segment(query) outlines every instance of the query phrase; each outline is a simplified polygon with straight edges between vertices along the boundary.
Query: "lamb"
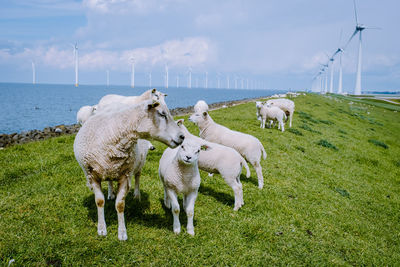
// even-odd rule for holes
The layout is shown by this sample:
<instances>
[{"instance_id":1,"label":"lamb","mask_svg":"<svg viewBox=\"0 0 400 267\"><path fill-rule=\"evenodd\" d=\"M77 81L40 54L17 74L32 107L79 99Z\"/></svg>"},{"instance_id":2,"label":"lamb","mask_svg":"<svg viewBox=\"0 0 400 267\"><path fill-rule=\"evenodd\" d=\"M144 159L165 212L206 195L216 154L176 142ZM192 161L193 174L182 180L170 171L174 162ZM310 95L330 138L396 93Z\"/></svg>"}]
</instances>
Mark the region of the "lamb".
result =
<instances>
[{"instance_id":1,"label":"lamb","mask_svg":"<svg viewBox=\"0 0 400 267\"><path fill-rule=\"evenodd\" d=\"M295 108L295 105L293 101L288 99L271 99L267 101L266 104L276 106L283 110L289 118L289 127L292 127L292 120Z\"/></svg>"},{"instance_id":2,"label":"lamb","mask_svg":"<svg viewBox=\"0 0 400 267\"><path fill-rule=\"evenodd\" d=\"M262 121L262 119L260 114L260 110L263 105L263 102L259 101L254 102L256 103L256 110L257 120Z\"/></svg>"},{"instance_id":3,"label":"lamb","mask_svg":"<svg viewBox=\"0 0 400 267\"><path fill-rule=\"evenodd\" d=\"M94 106L82 106L77 113L77 123L79 123L80 125L84 125L83 124L90 116L94 115L97 109L97 105L92 105Z\"/></svg>"},{"instance_id":4,"label":"lamb","mask_svg":"<svg viewBox=\"0 0 400 267\"><path fill-rule=\"evenodd\" d=\"M199 100L194 107L194 112L197 113L205 112L206 110L206 113L209 109L208 105L207 104L204 100Z\"/></svg>"},{"instance_id":5,"label":"lamb","mask_svg":"<svg viewBox=\"0 0 400 267\"><path fill-rule=\"evenodd\" d=\"M187 216L187 233L194 236L193 216L194 218L194 206L201 180L198 167L198 161L200 150L202 146L194 140L187 139L177 148L173 149L167 148L164 152L160 160L159 167L159 176L164 188L164 204L167 208L171 208L173 216L173 230L175 234L179 234L181 230L179 215L180 209L177 196L179 193L183 193L183 206Z\"/></svg>"},{"instance_id":6,"label":"lamb","mask_svg":"<svg viewBox=\"0 0 400 267\"><path fill-rule=\"evenodd\" d=\"M98 234L103 236L107 235L106 225L104 215L104 206L105 202L101 187L101 181L118 181L118 186L115 206L118 216L118 236L119 240L127 240L127 235L124 218L125 197L131 186L131 177L136 159L134 156L133 149L138 139L154 139L160 141L173 148L178 146L184 141L184 136L174 121L166 105L153 100L147 100L135 105L128 105L110 112L100 112L86 121L81 128L75 138L74 145L74 153L76 159L83 170L87 180L87 186L94 192L98 213Z\"/></svg>"},{"instance_id":7,"label":"lamb","mask_svg":"<svg viewBox=\"0 0 400 267\"><path fill-rule=\"evenodd\" d=\"M285 112L277 106L273 106L266 104L261 107L260 112L262 119L261 123L260 128L265 128L265 124L268 119L271 122L276 121L278 122L278 129L281 129L283 133L284 131L284 123L283 121L287 119ZM271 127L272 122L271 124L270 122L270 127Z\"/></svg>"},{"instance_id":8,"label":"lamb","mask_svg":"<svg viewBox=\"0 0 400 267\"><path fill-rule=\"evenodd\" d=\"M211 150L201 150L198 162L198 165L201 170L211 173L220 173L225 182L232 188L235 197L234 210L236 211L244 204L243 197L243 191L240 179L242 168L244 166L247 172L246 176L250 178L250 170L244 158L233 148L215 143L209 142L191 134L183 124L184 119L179 119L177 124L185 136L185 140L188 139L193 140L200 144L204 144L211 148Z\"/></svg>"},{"instance_id":9,"label":"lamb","mask_svg":"<svg viewBox=\"0 0 400 267\"><path fill-rule=\"evenodd\" d=\"M258 186L261 190L263 187L263 179L262 168L260 162L262 153L264 159L266 159L266 153L262 144L258 139L251 135L235 131L214 122L207 112L200 113L202 114L196 113L191 115L189 120L195 123L199 127L200 133L200 137L206 140L233 148L237 151L255 168L258 179Z\"/></svg>"},{"instance_id":10,"label":"lamb","mask_svg":"<svg viewBox=\"0 0 400 267\"><path fill-rule=\"evenodd\" d=\"M158 91L154 88L155 89L148 90L141 95L139 96L124 96L113 94L106 95L101 98L98 104L97 110L101 110L103 109L107 106L113 103L126 104L135 104L145 100L151 99L162 102L165 104L164 100L167 95L162 93Z\"/></svg>"},{"instance_id":11,"label":"lamb","mask_svg":"<svg viewBox=\"0 0 400 267\"><path fill-rule=\"evenodd\" d=\"M140 178L142 169L146 161L146 158L149 150L155 150L155 148L152 144L152 143L146 140L142 139L138 139L136 144L134 145L133 152L135 159L134 165L133 168L132 175L134 175L135 179L134 198L138 199L140 201L141 197L140 192ZM108 199L115 199L115 195L113 187L113 182L109 180L108 185Z\"/></svg>"}]
</instances>

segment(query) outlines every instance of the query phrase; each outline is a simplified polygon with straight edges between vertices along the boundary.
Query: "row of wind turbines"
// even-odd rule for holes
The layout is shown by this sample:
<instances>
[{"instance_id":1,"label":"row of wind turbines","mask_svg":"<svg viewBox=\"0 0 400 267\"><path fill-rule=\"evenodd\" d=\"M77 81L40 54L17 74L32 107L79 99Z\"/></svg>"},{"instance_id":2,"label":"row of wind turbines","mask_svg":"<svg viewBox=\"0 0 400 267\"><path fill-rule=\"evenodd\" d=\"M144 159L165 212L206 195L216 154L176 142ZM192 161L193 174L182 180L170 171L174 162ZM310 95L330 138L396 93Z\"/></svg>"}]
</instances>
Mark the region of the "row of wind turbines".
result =
<instances>
[{"instance_id":1,"label":"row of wind turbines","mask_svg":"<svg viewBox=\"0 0 400 267\"><path fill-rule=\"evenodd\" d=\"M342 58L343 54L351 41L357 34L359 35L358 58L357 62L356 79L354 90L354 95L362 95L361 88L362 64L362 34L363 30L368 29L381 29L376 27L367 27L366 25L358 23L358 18L357 11L356 2L357 1L353 0L354 7L355 21L356 22L355 29L353 33L348 40L346 44L342 47L339 46L333 54L332 56L327 55L328 59L328 62L324 64L321 64L322 67L317 74L313 77L313 83L312 87L313 91L318 91L322 93L328 93L328 70L330 70L330 76L329 93L333 93L333 87L334 65L335 60L338 55L339 59L339 74L337 94L343 94L342 79ZM340 42L341 38L342 33L340 35Z\"/></svg>"}]
</instances>

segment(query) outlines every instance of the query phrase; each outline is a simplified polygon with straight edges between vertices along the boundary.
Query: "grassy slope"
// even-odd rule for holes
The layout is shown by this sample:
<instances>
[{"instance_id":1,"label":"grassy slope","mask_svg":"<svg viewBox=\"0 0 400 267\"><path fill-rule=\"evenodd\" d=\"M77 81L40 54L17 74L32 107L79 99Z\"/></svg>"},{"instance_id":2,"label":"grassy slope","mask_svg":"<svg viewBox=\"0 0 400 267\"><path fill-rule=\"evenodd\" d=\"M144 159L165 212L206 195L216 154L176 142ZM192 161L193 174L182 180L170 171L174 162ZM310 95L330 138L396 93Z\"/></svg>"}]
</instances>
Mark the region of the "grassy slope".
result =
<instances>
[{"instance_id":1,"label":"grassy slope","mask_svg":"<svg viewBox=\"0 0 400 267\"><path fill-rule=\"evenodd\" d=\"M172 214L162 206L163 189L157 175L158 161L165 146L155 142L157 150L150 153L142 175L142 201L138 202L129 194L125 213L129 240L121 243L117 238L117 218L113 201L106 203L106 220L109 234L106 238L98 237L96 229L97 215L93 194L87 189L83 173L74 158L72 147L74 136L66 136L0 150L0 262L6 264L12 257L19 264L78 264L82 265L93 264L215 265L306 264L394 265L400 263L400 116L392 110L365 104L359 100L352 105L347 104L352 98L336 98L310 95L296 98L296 111L293 130L282 133L275 129L261 130L255 116L255 105L251 103L210 112L214 120L234 129L252 134L261 140L268 154L267 160L262 162L265 184L263 191L258 189L254 169L250 180L242 176L245 205L238 213L233 211L233 193L217 174L211 177L202 172L202 184L195 208L195 238L186 234L186 215L180 214L183 231L178 237L172 233ZM318 145L320 139L335 146L338 150ZM369 142L370 138L387 144L387 149ZM190 122L184 122L192 132L199 132Z\"/></svg>"}]
</instances>

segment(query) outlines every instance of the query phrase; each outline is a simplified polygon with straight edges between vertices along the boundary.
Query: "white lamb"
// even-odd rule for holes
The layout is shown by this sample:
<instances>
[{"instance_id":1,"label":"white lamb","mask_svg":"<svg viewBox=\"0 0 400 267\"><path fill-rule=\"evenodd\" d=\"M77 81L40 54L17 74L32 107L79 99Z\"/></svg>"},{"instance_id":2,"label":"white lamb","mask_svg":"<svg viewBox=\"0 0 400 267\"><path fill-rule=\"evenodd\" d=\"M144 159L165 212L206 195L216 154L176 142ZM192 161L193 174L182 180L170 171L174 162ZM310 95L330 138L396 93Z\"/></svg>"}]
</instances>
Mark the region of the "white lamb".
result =
<instances>
[{"instance_id":1,"label":"white lamb","mask_svg":"<svg viewBox=\"0 0 400 267\"><path fill-rule=\"evenodd\" d=\"M295 105L293 101L288 99L271 99L267 101L266 104L279 107L279 108L283 110L289 118L289 126L292 127L292 120L295 108Z\"/></svg>"},{"instance_id":2,"label":"white lamb","mask_svg":"<svg viewBox=\"0 0 400 267\"><path fill-rule=\"evenodd\" d=\"M107 233L104 215L104 208L105 200L101 188L101 181L118 181L118 186L115 207L118 214L118 238L121 240L127 240L127 235L124 218L125 197L131 186L131 180L133 168L136 160L133 151L135 145L138 139L147 139L151 138L162 142L171 147L175 148L183 142L184 136L174 121L166 105L162 104L153 100L148 100L135 105L129 105L111 112L107 112L99 113L87 120L79 131L75 138L74 145L74 150L75 156L87 179L87 185L94 192L98 213L98 234L105 236Z\"/></svg>"},{"instance_id":3,"label":"white lamb","mask_svg":"<svg viewBox=\"0 0 400 267\"><path fill-rule=\"evenodd\" d=\"M164 103L166 94L164 94L158 91L154 88L155 89L148 90L139 96L124 96L113 94L106 95L101 98L97 106L98 106L97 109L100 110L104 109L104 108L113 103L126 104L135 104L145 100L151 99L154 100Z\"/></svg>"},{"instance_id":4,"label":"white lamb","mask_svg":"<svg viewBox=\"0 0 400 267\"><path fill-rule=\"evenodd\" d=\"M257 120L262 121L261 115L260 114L260 110L263 105L263 102L259 101L254 102L256 103L256 110Z\"/></svg>"},{"instance_id":5,"label":"white lamb","mask_svg":"<svg viewBox=\"0 0 400 267\"><path fill-rule=\"evenodd\" d=\"M263 189L263 179L262 168L260 162L262 154L264 159L266 159L266 153L261 143L258 139L251 135L235 131L214 122L207 112L200 113L196 113L190 116L189 120L195 123L199 127L200 133L200 137L208 141L224 145L235 149L255 168L258 179L258 187Z\"/></svg>"},{"instance_id":6,"label":"white lamb","mask_svg":"<svg viewBox=\"0 0 400 267\"><path fill-rule=\"evenodd\" d=\"M82 106L77 113L77 123L79 123L81 125L91 116L95 114L97 109L97 105L92 105L94 106Z\"/></svg>"},{"instance_id":7,"label":"white lamb","mask_svg":"<svg viewBox=\"0 0 400 267\"><path fill-rule=\"evenodd\" d=\"M208 112L209 108L207 104L204 100L200 100L195 104L194 109L194 111L195 113Z\"/></svg>"},{"instance_id":8,"label":"white lamb","mask_svg":"<svg viewBox=\"0 0 400 267\"><path fill-rule=\"evenodd\" d=\"M220 173L225 182L232 188L235 197L234 210L238 210L244 203L243 198L243 191L240 179L242 168L244 166L247 172L246 177L250 177L250 173L249 168L244 158L233 148L215 143L209 142L191 134L183 124L183 119L177 121L177 124L185 136L185 140L188 139L193 140L200 144L204 144L211 148L210 150L201 150L198 162L198 165L201 170L211 173Z\"/></svg>"},{"instance_id":9,"label":"white lamb","mask_svg":"<svg viewBox=\"0 0 400 267\"><path fill-rule=\"evenodd\" d=\"M140 189L140 179L142 168L143 168L146 161L146 158L149 150L154 150L155 148L152 144L152 143L146 140L142 139L138 139L136 144L134 145L133 152L135 159L132 174L135 178L134 198L141 200ZM113 182L109 180L108 185L108 199L115 199L115 195L113 187Z\"/></svg>"},{"instance_id":10,"label":"white lamb","mask_svg":"<svg viewBox=\"0 0 400 267\"><path fill-rule=\"evenodd\" d=\"M179 215L180 209L177 195L183 192L183 206L187 216L187 233L194 236L193 216L194 218L194 206L201 180L198 167L198 161L201 145L193 140L186 140L177 148L173 149L167 148L164 152L160 160L159 167L159 175L164 187L164 203L167 208L171 208L173 216L173 229L174 233L179 234L181 230Z\"/></svg>"},{"instance_id":11,"label":"white lamb","mask_svg":"<svg viewBox=\"0 0 400 267\"><path fill-rule=\"evenodd\" d=\"M272 123L272 122L277 121L278 123L278 129L281 129L283 133L284 131L284 122L287 118L285 112L277 106L273 106L266 104L261 107L260 112L262 119L261 123L260 128L265 128L266 121L270 121L270 123L269 127L271 127Z\"/></svg>"}]
</instances>

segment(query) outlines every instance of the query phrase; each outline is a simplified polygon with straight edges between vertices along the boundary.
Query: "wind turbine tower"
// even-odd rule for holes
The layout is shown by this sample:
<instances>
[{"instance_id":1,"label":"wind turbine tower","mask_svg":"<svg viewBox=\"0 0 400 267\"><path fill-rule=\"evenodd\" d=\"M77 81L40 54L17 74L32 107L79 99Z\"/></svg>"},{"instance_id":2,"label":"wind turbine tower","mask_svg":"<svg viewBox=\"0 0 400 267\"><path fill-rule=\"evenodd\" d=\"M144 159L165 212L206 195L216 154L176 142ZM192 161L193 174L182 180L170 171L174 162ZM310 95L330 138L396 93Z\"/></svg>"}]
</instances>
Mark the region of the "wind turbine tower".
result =
<instances>
[{"instance_id":1,"label":"wind turbine tower","mask_svg":"<svg viewBox=\"0 0 400 267\"><path fill-rule=\"evenodd\" d=\"M190 65L188 72L188 88L191 88L192 80L192 68Z\"/></svg>"},{"instance_id":2,"label":"wind turbine tower","mask_svg":"<svg viewBox=\"0 0 400 267\"><path fill-rule=\"evenodd\" d=\"M168 88L169 80L168 65L169 64L165 64L165 88Z\"/></svg>"},{"instance_id":3,"label":"wind turbine tower","mask_svg":"<svg viewBox=\"0 0 400 267\"><path fill-rule=\"evenodd\" d=\"M152 86L152 74L151 71L148 75L149 81L149 88L153 87Z\"/></svg>"},{"instance_id":4,"label":"wind turbine tower","mask_svg":"<svg viewBox=\"0 0 400 267\"><path fill-rule=\"evenodd\" d=\"M36 75L35 64L32 60L32 83L35 84L36 84Z\"/></svg>"},{"instance_id":5,"label":"wind turbine tower","mask_svg":"<svg viewBox=\"0 0 400 267\"><path fill-rule=\"evenodd\" d=\"M205 75L205 87L207 90L208 86L208 73L206 70Z\"/></svg>"},{"instance_id":6,"label":"wind turbine tower","mask_svg":"<svg viewBox=\"0 0 400 267\"><path fill-rule=\"evenodd\" d=\"M134 88L135 86L135 60L132 56L131 61L131 88Z\"/></svg>"},{"instance_id":7,"label":"wind turbine tower","mask_svg":"<svg viewBox=\"0 0 400 267\"><path fill-rule=\"evenodd\" d=\"M106 73L107 88L109 85L109 70L107 70Z\"/></svg>"},{"instance_id":8,"label":"wind turbine tower","mask_svg":"<svg viewBox=\"0 0 400 267\"><path fill-rule=\"evenodd\" d=\"M330 69L330 84L329 93L333 93L333 81L334 65L334 58L332 57L328 60L331 62Z\"/></svg>"},{"instance_id":9,"label":"wind turbine tower","mask_svg":"<svg viewBox=\"0 0 400 267\"><path fill-rule=\"evenodd\" d=\"M177 75L176 78L176 85L177 83L176 87L179 88L179 75Z\"/></svg>"},{"instance_id":10,"label":"wind turbine tower","mask_svg":"<svg viewBox=\"0 0 400 267\"><path fill-rule=\"evenodd\" d=\"M228 74L227 77L227 89L230 89L230 78Z\"/></svg>"},{"instance_id":11,"label":"wind turbine tower","mask_svg":"<svg viewBox=\"0 0 400 267\"><path fill-rule=\"evenodd\" d=\"M79 69L78 64L78 49L77 42L74 47L74 51L75 67L75 87L78 87L79 84L78 79L78 67Z\"/></svg>"}]
</instances>

